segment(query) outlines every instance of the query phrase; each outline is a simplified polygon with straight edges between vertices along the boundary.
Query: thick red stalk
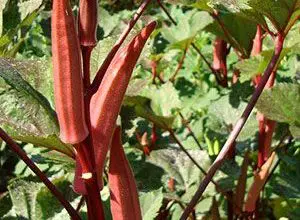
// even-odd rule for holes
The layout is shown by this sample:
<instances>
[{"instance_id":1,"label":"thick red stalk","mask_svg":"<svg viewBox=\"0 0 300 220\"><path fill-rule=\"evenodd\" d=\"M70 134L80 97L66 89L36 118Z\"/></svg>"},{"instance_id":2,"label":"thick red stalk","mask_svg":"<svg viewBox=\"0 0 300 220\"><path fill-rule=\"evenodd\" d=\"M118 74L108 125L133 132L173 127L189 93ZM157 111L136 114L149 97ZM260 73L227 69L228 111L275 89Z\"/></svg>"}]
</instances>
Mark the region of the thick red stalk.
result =
<instances>
[{"instance_id":1,"label":"thick red stalk","mask_svg":"<svg viewBox=\"0 0 300 220\"><path fill-rule=\"evenodd\" d=\"M101 188L102 186L102 175L107 154L109 148L115 125L121 106L131 75L142 50L147 40L152 32L155 28L157 22L151 22L125 47L118 51L107 70L102 82L96 93L92 97L90 105L90 112L92 134L95 151L96 163L98 179Z\"/></svg>"},{"instance_id":2,"label":"thick red stalk","mask_svg":"<svg viewBox=\"0 0 300 220\"><path fill-rule=\"evenodd\" d=\"M130 32L147 7L151 1L152 0L144 0L144 1L138 9L134 15L134 16L128 24L126 28L121 35L118 40L114 45L113 47L102 64L95 77L88 93L88 96L92 96L97 90L100 85L105 74L113 59L123 43Z\"/></svg>"},{"instance_id":3,"label":"thick red stalk","mask_svg":"<svg viewBox=\"0 0 300 220\"><path fill-rule=\"evenodd\" d=\"M80 217L76 211L64 197L62 193L58 191L58 190L50 181L47 177L35 164L27 155L16 142L5 133L5 131L0 128L0 135L1 139L7 143L11 150L17 154L27 165L38 177L46 186L51 192L59 201L67 211L73 220L78 220L82 219Z\"/></svg>"},{"instance_id":4,"label":"thick red stalk","mask_svg":"<svg viewBox=\"0 0 300 220\"><path fill-rule=\"evenodd\" d=\"M113 219L120 220L141 220L142 218L137 189L133 173L130 167L130 165L126 157L125 153L123 149L121 137L121 127L116 127L112 141L110 153L109 176L110 199L111 205L111 211Z\"/></svg>"},{"instance_id":5,"label":"thick red stalk","mask_svg":"<svg viewBox=\"0 0 300 220\"><path fill-rule=\"evenodd\" d=\"M250 160L249 159L249 152L247 151L244 156L244 159L241 168L241 174L238 180L238 182L236 188L234 199L235 203L238 208L239 209L235 208L234 212L238 215L242 214L241 210L243 210L244 200L245 195L246 191L247 173Z\"/></svg>"},{"instance_id":6,"label":"thick red stalk","mask_svg":"<svg viewBox=\"0 0 300 220\"><path fill-rule=\"evenodd\" d=\"M86 167L86 172L94 173L94 176L91 178L96 178L95 165L95 154L92 139L91 133L90 116L89 111L90 113L90 97L85 97L85 117L87 124L89 132L90 132L88 136L82 143L77 146L82 149L78 153L76 159L76 163L74 183L74 191L78 193L83 195L87 195L87 191L83 179L81 178L82 172L82 168ZM85 87L85 91L90 84L89 74L90 70L90 57L93 47L87 46L82 46L83 66L84 71L83 76L83 80ZM94 195L98 194L99 190L98 188L96 192L90 193L90 195ZM81 158L81 162L78 162L80 158ZM87 160L86 158L91 158ZM97 189L94 187L95 191ZM90 164L86 164L86 162ZM87 203L89 205L88 200Z\"/></svg>"},{"instance_id":7,"label":"thick red stalk","mask_svg":"<svg viewBox=\"0 0 300 220\"><path fill-rule=\"evenodd\" d=\"M258 161L257 166L258 168L262 167L262 166L269 157L270 152L271 150L272 138L276 124L276 122L268 119L262 114L258 111L257 116L259 123L259 135L258 140L259 138L258 155ZM266 85L266 88L272 88L274 84L276 75L276 70L274 70L271 75ZM255 80L259 81L258 79Z\"/></svg>"},{"instance_id":8,"label":"thick red stalk","mask_svg":"<svg viewBox=\"0 0 300 220\"><path fill-rule=\"evenodd\" d=\"M76 158L79 162L82 169L81 170L76 167L76 175L81 175L79 180L79 176L75 177L74 186L74 190L82 194L86 194L86 200L88 211L89 220L100 220L104 219L104 213L101 199L100 194L100 190L97 181L97 175L95 171L95 165L93 148L93 144L90 135L84 140L84 141L76 146L76 151L77 153ZM84 186L82 183L83 180ZM78 183L75 182L78 181Z\"/></svg>"},{"instance_id":9,"label":"thick red stalk","mask_svg":"<svg viewBox=\"0 0 300 220\"><path fill-rule=\"evenodd\" d=\"M239 120L237 122L229 136L221 151L214 162L209 169L206 176L201 183L192 199L185 210L180 219L182 220L186 219L192 211L196 205L199 199L202 195L207 186L210 182L216 172L222 165L231 146L238 136L244 126L254 107L266 84L270 76L275 68L280 56L283 46L284 39L279 32L275 42L275 48L274 53L270 62L267 68L264 72L264 74L260 82L256 88L247 106Z\"/></svg>"}]
</instances>

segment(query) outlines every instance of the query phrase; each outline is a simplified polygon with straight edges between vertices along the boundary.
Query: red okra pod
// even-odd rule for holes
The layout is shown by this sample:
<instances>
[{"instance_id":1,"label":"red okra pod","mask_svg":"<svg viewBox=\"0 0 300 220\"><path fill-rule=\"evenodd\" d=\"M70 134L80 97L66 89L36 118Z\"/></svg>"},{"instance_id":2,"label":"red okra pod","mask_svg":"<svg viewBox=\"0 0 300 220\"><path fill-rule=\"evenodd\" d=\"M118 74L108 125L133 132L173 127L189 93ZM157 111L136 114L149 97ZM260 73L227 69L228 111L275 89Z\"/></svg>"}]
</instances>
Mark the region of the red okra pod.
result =
<instances>
[{"instance_id":1,"label":"red okra pod","mask_svg":"<svg viewBox=\"0 0 300 220\"><path fill-rule=\"evenodd\" d=\"M141 211L139 202L137 189L133 173L131 169L128 161L124 152L121 139L121 128L117 127L115 130L112 141L110 153L109 173L108 176L109 180L110 196L111 214L112 212L113 219L120 220L142 220Z\"/></svg>"},{"instance_id":2,"label":"red okra pod","mask_svg":"<svg viewBox=\"0 0 300 220\"><path fill-rule=\"evenodd\" d=\"M53 0L52 21L52 52L54 79L54 84L55 106L60 128L60 137L63 142L73 144L83 141L87 136L89 132L88 131L85 119L84 111L83 90L81 66L81 60L79 43L75 27L75 23L70 4L68 0Z\"/></svg>"},{"instance_id":3,"label":"red okra pod","mask_svg":"<svg viewBox=\"0 0 300 220\"><path fill-rule=\"evenodd\" d=\"M116 122L121 106L131 75L142 50L146 42L156 25L156 22L151 22L125 47L119 50L115 56L105 74L102 82L96 93L92 97L90 105L90 113L92 134L94 147L95 147L96 164L99 183L102 188L102 174L104 167L105 161L115 127Z\"/></svg>"},{"instance_id":4,"label":"red okra pod","mask_svg":"<svg viewBox=\"0 0 300 220\"><path fill-rule=\"evenodd\" d=\"M80 0L79 15L79 35L80 45L85 46L89 46L93 47L96 45L97 41L96 34L98 19L97 20L98 10L98 1L96 0Z\"/></svg>"}]
</instances>

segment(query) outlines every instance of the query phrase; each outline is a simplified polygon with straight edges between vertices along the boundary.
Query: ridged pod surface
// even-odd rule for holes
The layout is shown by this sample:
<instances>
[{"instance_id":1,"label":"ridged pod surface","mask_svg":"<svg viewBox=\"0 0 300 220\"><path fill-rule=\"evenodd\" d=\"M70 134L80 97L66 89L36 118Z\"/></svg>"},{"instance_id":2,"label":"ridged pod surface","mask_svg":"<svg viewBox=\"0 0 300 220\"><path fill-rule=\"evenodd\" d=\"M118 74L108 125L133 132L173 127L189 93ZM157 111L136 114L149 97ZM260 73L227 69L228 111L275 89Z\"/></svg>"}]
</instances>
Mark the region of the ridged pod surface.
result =
<instances>
[{"instance_id":1,"label":"ridged pod surface","mask_svg":"<svg viewBox=\"0 0 300 220\"><path fill-rule=\"evenodd\" d=\"M124 152L121 139L121 128L117 127L115 130L112 141L110 153L110 160L108 178L109 178L110 198L111 211L113 219L122 220L142 220L141 211L139 202L137 189L133 173L131 169L128 161Z\"/></svg>"},{"instance_id":2,"label":"ridged pod surface","mask_svg":"<svg viewBox=\"0 0 300 220\"><path fill-rule=\"evenodd\" d=\"M96 0L80 0L79 15L79 33L80 45L87 46L95 46L97 42L96 35L97 25L98 21L97 17L98 13L98 1Z\"/></svg>"},{"instance_id":3,"label":"ridged pod surface","mask_svg":"<svg viewBox=\"0 0 300 220\"><path fill-rule=\"evenodd\" d=\"M96 93L92 97L90 105L91 127L92 131L93 143L95 148L96 164L97 171L100 188L102 188L102 175L107 154L116 124L116 120L118 116L125 93L128 86L131 75L142 50L147 40L152 32L155 28L157 22L151 22L136 36L133 39L127 46L118 51L111 63Z\"/></svg>"},{"instance_id":4,"label":"ridged pod surface","mask_svg":"<svg viewBox=\"0 0 300 220\"><path fill-rule=\"evenodd\" d=\"M80 49L77 34L75 28L75 23L70 4L68 0L53 0L52 21L52 54L54 78L54 84L55 106L60 128L60 137L63 142L71 144L75 144L84 140L87 136L89 132L86 124L84 112L83 87L82 81Z\"/></svg>"}]
</instances>

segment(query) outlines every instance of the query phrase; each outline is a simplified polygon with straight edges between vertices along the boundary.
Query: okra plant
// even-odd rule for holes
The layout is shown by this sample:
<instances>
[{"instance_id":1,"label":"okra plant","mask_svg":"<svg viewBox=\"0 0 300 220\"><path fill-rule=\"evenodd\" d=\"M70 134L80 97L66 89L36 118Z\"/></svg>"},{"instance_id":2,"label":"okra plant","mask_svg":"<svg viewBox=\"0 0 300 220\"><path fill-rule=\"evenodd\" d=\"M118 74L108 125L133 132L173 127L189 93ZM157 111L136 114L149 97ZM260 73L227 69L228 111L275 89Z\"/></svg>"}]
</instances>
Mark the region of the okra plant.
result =
<instances>
[{"instance_id":1,"label":"okra plant","mask_svg":"<svg viewBox=\"0 0 300 220\"><path fill-rule=\"evenodd\" d=\"M4 175L4 184L0 181L0 218L7 219L103 219L125 220L154 219L274 219L281 218L299 219L300 191L299 183L300 177L297 167L300 163L299 139L300 135L299 37L300 0L252 0L244 1L206 0L176 1L146 0L136 3L89 0L52 0L50 4L28 0L32 7L28 8L24 2L18 3L20 23L15 26L8 19L15 7L15 1L6 0L0 7L0 83L0 136L3 141L0 151L0 176ZM6 146L19 156L21 162L9 161ZM27 167L38 177L35 181ZM36 62L36 56L44 56ZM130 16L128 10L134 10Z\"/></svg>"}]
</instances>

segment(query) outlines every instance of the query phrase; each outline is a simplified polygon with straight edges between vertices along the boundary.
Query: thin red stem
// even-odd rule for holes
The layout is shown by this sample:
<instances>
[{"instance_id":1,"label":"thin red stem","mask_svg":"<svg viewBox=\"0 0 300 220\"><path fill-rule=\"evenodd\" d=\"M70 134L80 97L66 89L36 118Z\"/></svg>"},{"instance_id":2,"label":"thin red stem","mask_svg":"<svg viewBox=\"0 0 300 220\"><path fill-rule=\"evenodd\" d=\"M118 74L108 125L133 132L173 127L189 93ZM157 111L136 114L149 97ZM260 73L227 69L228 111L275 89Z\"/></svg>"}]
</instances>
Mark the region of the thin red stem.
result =
<instances>
[{"instance_id":1,"label":"thin red stem","mask_svg":"<svg viewBox=\"0 0 300 220\"><path fill-rule=\"evenodd\" d=\"M83 206L85 199L84 195L83 197L82 195L81 198L77 206L76 211L79 212L80 211L82 206Z\"/></svg>"},{"instance_id":2,"label":"thin red stem","mask_svg":"<svg viewBox=\"0 0 300 220\"><path fill-rule=\"evenodd\" d=\"M5 141L13 152L15 152L28 166L38 177L46 186L51 192L59 201L67 211L71 218L75 220L80 220L81 218L74 208L71 205L64 197L62 193L58 191L58 190L55 186L47 177L35 164L27 155L15 141L1 128L0 129L0 135L1 139Z\"/></svg>"},{"instance_id":3,"label":"thin red stem","mask_svg":"<svg viewBox=\"0 0 300 220\"><path fill-rule=\"evenodd\" d=\"M82 179L85 185L87 193L85 197L88 211L89 220L100 220L104 219L104 212L101 199L99 186L97 182L97 175L95 167L96 167L95 162L95 156L93 144L91 133L90 112L90 97L85 97L85 117L89 130L89 134L87 138L76 147L77 153L78 158L82 168ZM95 46L82 46L83 68L83 73L84 91L86 92L90 85L90 63L91 53L94 47Z\"/></svg>"},{"instance_id":4,"label":"thin red stem","mask_svg":"<svg viewBox=\"0 0 300 220\"><path fill-rule=\"evenodd\" d=\"M247 106L239 120L237 122L229 136L221 151L214 162L208 170L207 174L201 183L192 199L185 210L180 219L183 220L187 218L194 208L205 190L207 186L211 181L213 177L216 172L222 165L231 146L238 136L244 126L254 107L263 90L279 59L283 46L284 38L279 32L275 42L275 50L271 60L259 84L256 88Z\"/></svg>"}]
</instances>

